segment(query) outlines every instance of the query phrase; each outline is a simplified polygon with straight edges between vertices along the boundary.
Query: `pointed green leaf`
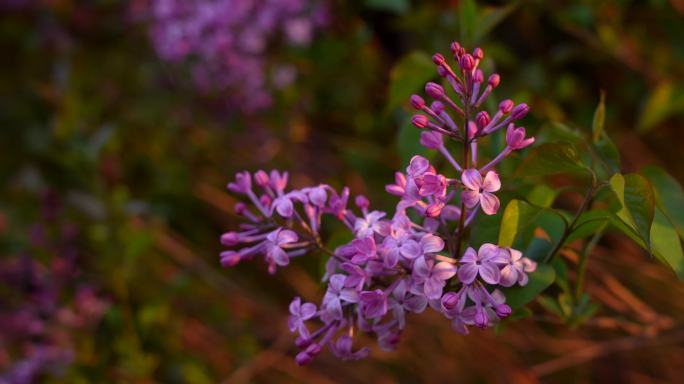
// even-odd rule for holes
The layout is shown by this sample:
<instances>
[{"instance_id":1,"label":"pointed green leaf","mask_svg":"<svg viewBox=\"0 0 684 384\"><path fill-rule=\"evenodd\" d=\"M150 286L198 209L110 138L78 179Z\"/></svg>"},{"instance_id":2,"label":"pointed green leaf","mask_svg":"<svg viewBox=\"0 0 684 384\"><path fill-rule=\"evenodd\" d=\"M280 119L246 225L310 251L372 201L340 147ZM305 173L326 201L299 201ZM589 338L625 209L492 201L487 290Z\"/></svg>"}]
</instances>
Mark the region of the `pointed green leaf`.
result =
<instances>
[{"instance_id":1,"label":"pointed green leaf","mask_svg":"<svg viewBox=\"0 0 684 384\"><path fill-rule=\"evenodd\" d=\"M659 208L656 211L650 234L651 238L653 251L656 257L662 262L670 267L681 281L684 281L684 256L679 236L671 223Z\"/></svg>"},{"instance_id":2,"label":"pointed green leaf","mask_svg":"<svg viewBox=\"0 0 684 384\"><path fill-rule=\"evenodd\" d=\"M636 231L639 236L644 242L646 249L650 250L651 241L650 236L651 225L654 217L655 199L652 188L647 179L637 174L630 174L624 175L617 173L610 180L610 184L613 190L622 206L617 215L622 221Z\"/></svg>"},{"instance_id":3,"label":"pointed green leaf","mask_svg":"<svg viewBox=\"0 0 684 384\"><path fill-rule=\"evenodd\" d=\"M604 129L605 119L605 91L602 90L600 96L600 100L593 117L592 130L592 137L594 143L598 142L602 135Z\"/></svg>"},{"instance_id":4,"label":"pointed green leaf","mask_svg":"<svg viewBox=\"0 0 684 384\"><path fill-rule=\"evenodd\" d=\"M664 170L656 166L649 166L641 170L652 184L656 195L656 202L666 217L670 220L682 239L684 239L684 192L681 185L670 175Z\"/></svg>"}]
</instances>

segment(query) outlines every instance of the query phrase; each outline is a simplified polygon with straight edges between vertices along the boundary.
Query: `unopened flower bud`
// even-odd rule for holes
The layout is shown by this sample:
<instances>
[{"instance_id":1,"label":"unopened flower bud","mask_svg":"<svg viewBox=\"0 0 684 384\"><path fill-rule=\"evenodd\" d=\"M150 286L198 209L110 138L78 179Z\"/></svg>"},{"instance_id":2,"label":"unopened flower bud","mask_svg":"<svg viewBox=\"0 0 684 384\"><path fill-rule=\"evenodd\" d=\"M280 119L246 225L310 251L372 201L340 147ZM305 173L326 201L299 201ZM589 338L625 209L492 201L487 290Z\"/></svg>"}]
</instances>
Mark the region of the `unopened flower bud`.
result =
<instances>
[{"instance_id":1,"label":"unopened flower bud","mask_svg":"<svg viewBox=\"0 0 684 384\"><path fill-rule=\"evenodd\" d=\"M445 311L450 311L455 310L460 300L460 296L457 293L453 292L448 292L443 295L441 300L441 304Z\"/></svg>"},{"instance_id":2,"label":"unopened flower bud","mask_svg":"<svg viewBox=\"0 0 684 384\"><path fill-rule=\"evenodd\" d=\"M504 318L509 316L512 312L512 311L511 307L506 304L500 304L495 307L495 311L498 317L503 319Z\"/></svg>"},{"instance_id":3,"label":"unopened flower bud","mask_svg":"<svg viewBox=\"0 0 684 384\"><path fill-rule=\"evenodd\" d=\"M443 138L441 134L437 132L429 131L422 131L420 138L420 144L429 149L436 149L440 148L443 144Z\"/></svg>"},{"instance_id":4,"label":"unopened flower bud","mask_svg":"<svg viewBox=\"0 0 684 384\"><path fill-rule=\"evenodd\" d=\"M313 359L314 358L304 351L297 354L295 358L295 361L298 365L303 366L309 364Z\"/></svg>"},{"instance_id":5,"label":"unopened flower bud","mask_svg":"<svg viewBox=\"0 0 684 384\"><path fill-rule=\"evenodd\" d=\"M496 88L499 84L500 82L500 78L499 74L495 73L494 73L490 75L488 79L488 83L492 88Z\"/></svg>"},{"instance_id":6,"label":"unopened flower bud","mask_svg":"<svg viewBox=\"0 0 684 384\"><path fill-rule=\"evenodd\" d=\"M450 46L451 52L455 54L461 50L461 45L457 42L452 42Z\"/></svg>"},{"instance_id":7,"label":"unopened flower bud","mask_svg":"<svg viewBox=\"0 0 684 384\"><path fill-rule=\"evenodd\" d=\"M412 117L411 122L413 125L420 129L425 129L428 125L429 121L427 117L427 116L421 114L417 114Z\"/></svg>"},{"instance_id":8,"label":"unopened flower bud","mask_svg":"<svg viewBox=\"0 0 684 384\"><path fill-rule=\"evenodd\" d=\"M368 199L363 195L357 195L355 198L355 202L356 206L360 209L367 209L370 205L370 203Z\"/></svg>"},{"instance_id":9,"label":"unopened flower bud","mask_svg":"<svg viewBox=\"0 0 684 384\"><path fill-rule=\"evenodd\" d=\"M239 234L233 231L222 234L220 240L221 244L230 247L234 246L240 243L240 238Z\"/></svg>"},{"instance_id":10,"label":"unopened flower bud","mask_svg":"<svg viewBox=\"0 0 684 384\"><path fill-rule=\"evenodd\" d=\"M410 98L410 102L413 108L417 110L421 110L425 105L425 101L424 100L421 96L413 94Z\"/></svg>"},{"instance_id":11,"label":"unopened flower bud","mask_svg":"<svg viewBox=\"0 0 684 384\"><path fill-rule=\"evenodd\" d=\"M511 113L511 117L513 120L517 120L521 119L527 115L530 109L528 105L524 103L522 103L514 107Z\"/></svg>"},{"instance_id":12,"label":"unopened flower bud","mask_svg":"<svg viewBox=\"0 0 684 384\"><path fill-rule=\"evenodd\" d=\"M484 309L482 308L478 308L475 315L474 320L476 326L480 328L485 328L488 326L489 322L487 315Z\"/></svg>"},{"instance_id":13,"label":"unopened flower bud","mask_svg":"<svg viewBox=\"0 0 684 384\"><path fill-rule=\"evenodd\" d=\"M245 203L241 202L237 202L234 206L234 211L237 215L241 215L247 210L247 206Z\"/></svg>"},{"instance_id":14,"label":"unopened flower bud","mask_svg":"<svg viewBox=\"0 0 684 384\"><path fill-rule=\"evenodd\" d=\"M512 100L508 99L501 101L499 105L499 110L503 113L508 113L512 110L514 106L514 102Z\"/></svg>"},{"instance_id":15,"label":"unopened flower bud","mask_svg":"<svg viewBox=\"0 0 684 384\"><path fill-rule=\"evenodd\" d=\"M475 48L472 55L475 59L480 60L484 57L484 53L482 49L478 47L476 48Z\"/></svg>"},{"instance_id":16,"label":"unopened flower bud","mask_svg":"<svg viewBox=\"0 0 684 384\"><path fill-rule=\"evenodd\" d=\"M232 267L238 264L241 258L239 253L236 252L231 250L227 250L229 251L224 251L220 253L220 262L223 267Z\"/></svg>"},{"instance_id":17,"label":"unopened flower bud","mask_svg":"<svg viewBox=\"0 0 684 384\"><path fill-rule=\"evenodd\" d=\"M433 82L428 82L425 87L425 90L427 94L431 97L435 99L441 99L445 94L444 88L440 85Z\"/></svg>"},{"instance_id":18,"label":"unopened flower bud","mask_svg":"<svg viewBox=\"0 0 684 384\"><path fill-rule=\"evenodd\" d=\"M427 207L425 212L425 216L430 217L435 217L439 216L444 206L444 203L435 202L437 203L432 204Z\"/></svg>"},{"instance_id":19,"label":"unopened flower bud","mask_svg":"<svg viewBox=\"0 0 684 384\"><path fill-rule=\"evenodd\" d=\"M526 147L534 143L535 137L525 138L526 132L524 127L515 127L513 123L510 123L507 128L506 136L506 140L507 146L513 150L518 150Z\"/></svg>"},{"instance_id":20,"label":"unopened flower bud","mask_svg":"<svg viewBox=\"0 0 684 384\"><path fill-rule=\"evenodd\" d=\"M481 129L488 125L491 119L487 111L481 111L476 115L476 119L475 119L477 126Z\"/></svg>"},{"instance_id":21,"label":"unopened flower bud","mask_svg":"<svg viewBox=\"0 0 684 384\"><path fill-rule=\"evenodd\" d=\"M440 66L445 63L445 59L443 55L439 53L435 53L432 57L432 59L433 63L439 66Z\"/></svg>"},{"instance_id":22,"label":"unopened flower bud","mask_svg":"<svg viewBox=\"0 0 684 384\"><path fill-rule=\"evenodd\" d=\"M475 66L475 59L470 54L466 54L461 57L459 61L459 65L462 70L467 72L472 71L472 70Z\"/></svg>"},{"instance_id":23,"label":"unopened flower bud","mask_svg":"<svg viewBox=\"0 0 684 384\"><path fill-rule=\"evenodd\" d=\"M269 178L267 174L267 173L262 170L260 170L255 173L254 178L255 182L258 186L263 187L269 184Z\"/></svg>"}]
</instances>

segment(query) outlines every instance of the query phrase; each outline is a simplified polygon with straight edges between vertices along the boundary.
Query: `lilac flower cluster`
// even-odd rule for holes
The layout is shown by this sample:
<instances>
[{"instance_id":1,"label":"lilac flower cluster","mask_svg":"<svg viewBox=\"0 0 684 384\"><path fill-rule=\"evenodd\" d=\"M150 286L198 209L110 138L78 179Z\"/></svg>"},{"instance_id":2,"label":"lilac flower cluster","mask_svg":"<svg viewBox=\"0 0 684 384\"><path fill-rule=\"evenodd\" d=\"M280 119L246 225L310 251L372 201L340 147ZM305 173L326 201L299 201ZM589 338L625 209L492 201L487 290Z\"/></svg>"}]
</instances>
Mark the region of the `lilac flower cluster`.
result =
<instances>
[{"instance_id":1,"label":"lilac flower cluster","mask_svg":"<svg viewBox=\"0 0 684 384\"><path fill-rule=\"evenodd\" d=\"M468 53L456 42L451 48L458 67L452 68L439 53L433 57L439 73L455 92L456 98L452 99L441 85L431 82L426 85L426 93L435 100L428 106L420 96L411 96L411 105L424 113L412 117L413 124L424 131L421 135L421 144L441 153L459 176L453 179L441 173L425 157L413 156L405 172L396 172L394 183L386 186L387 192L400 198L392 218L384 212L371 210L369 201L363 196L355 197L356 210L349 206L349 191L346 187L339 193L327 185L287 190L287 173L257 171L253 176L248 172L238 173L227 189L247 198L253 207L239 201L235 211L248 220L240 229L223 234L221 242L232 249L221 253L221 265L233 266L243 260L263 255L271 273L291 260L315 250L322 250L330 255L323 280L328 286L319 305L295 298L290 305L289 330L298 335L295 345L301 350L295 358L298 364L308 364L326 345L333 354L343 359L358 359L369 355L368 347L353 348L353 336L358 331L375 334L380 347L386 350L394 349L406 324L406 314L424 312L428 307L448 317L456 331L467 334L470 326L485 328L510 315L511 310L499 288L526 284L537 264L516 250L487 243L475 249L466 245L466 230L481 209L487 215L496 214L500 204L496 193L502 186L494 167L512 152L532 144L534 138L525 138L525 129L514 124L528 113L527 105L504 100L492 116L480 106L499 83L499 76L493 73L485 84L483 73L478 67L483 57L481 48ZM325 214L342 222L355 235L351 242L327 251L320 238L321 219ZM490 161L478 167L478 140L503 128L507 128L505 149ZM445 137L461 145L463 159L460 164L446 147ZM309 324L315 320L322 325L310 331Z\"/></svg>"},{"instance_id":2,"label":"lilac flower cluster","mask_svg":"<svg viewBox=\"0 0 684 384\"><path fill-rule=\"evenodd\" d=\"M271 96L268 90L268 66L267 53L278 36L283 36L285 43L294 46L306 46L311 42L315 29L326 22L326 9L321 3L308 0L193 0L152 0L149 9L134 11L145 14L150 23L150 36L158 55L164 60L174 63L190 63L194 83L200 91L230 91L230 102L244 111L251 112L267 106L271 103ZM292 66L282 65L274 69L270 81L275 88L283 87L293 80L296 72Z\"/></svg>"},{"instance_id":3,"label":"lilac flower cluster","mask_svg":"<svg viewBox=\"0 0 684 384\"><path fill-rule=\"evenodd\" d=\"M0 264L0 348L0 383L34 383L48 375L54 376L62 373L74 360L74 333L92 329L108 309L109 303L98 294L94 286L86 283L75 285L73 281L79 273L78 262L79 251L76 244L79 234L75 226L62 219L63 212L60 200L56 193L49 192L44 195L40 220L33 225L30 232L30 251L21 254L4 257ZM44 253L55 256L45 263L39 262L33 253L37 255ZM65 296L72 297L68 302L63 301Z\"/></svg>"}]
</instances>

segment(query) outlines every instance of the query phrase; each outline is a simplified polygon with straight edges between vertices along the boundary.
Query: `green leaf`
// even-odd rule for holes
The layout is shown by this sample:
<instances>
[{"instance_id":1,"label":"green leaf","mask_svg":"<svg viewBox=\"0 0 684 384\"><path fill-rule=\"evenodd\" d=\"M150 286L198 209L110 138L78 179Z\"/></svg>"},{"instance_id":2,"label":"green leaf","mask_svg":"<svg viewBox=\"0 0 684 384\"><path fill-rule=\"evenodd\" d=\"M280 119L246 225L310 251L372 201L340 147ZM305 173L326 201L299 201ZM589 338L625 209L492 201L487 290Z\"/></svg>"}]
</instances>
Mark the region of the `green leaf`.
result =
<instances>
[{"instance_id":1,"label":"green leaf","mask_svg":"<svg viewBox=\"0 0 684 384\"><path fill-rule=\"evenodd\" d=\"M431 59L427 54L418 51L414 51L403 57L392 69L390 75L389 95L388 99L387 110L391 111L398 106L409 100L411 94L417 91L423 87L425 83L436 76L436 69Z\"/></svg>"},{"instance_id":2,"label":"green leaf","mask_svg":"<svg viewBox=\"0 0 684 384\"><path fill-rule=\"evenodd\" d=\"M554 268L547 264L538 264L536 271L529 274L529 280L527 285L523 287L515 287L503 289L503 292L506 297L506 302L510 307L514 309L522 307L533 300L542 292L554 282L555 278L555 272Z\"/></svg>"},{"instance_id":3,"label":"green leaf","mask_svg":"<svg viewBox=\"0 0 684 384\"><path fill-rule=\"evenodd\" d=\"M684 239L684 192L681 185L670 175L664 170L656 166L649 166L641 170L652 184L655 191L657 204L665 215L671 222L681 238Z\"/></svg>"},{"instance_id":4,"label":"green leaf","mask_svg":"<svg viewBox=\"0 0 684 384\"><path fill-rule=\"evenodd\" d=\"M499 233L499 239L498 244L502 247L511 247L520 233L528 226L541 211L542 209L520 200L514 199L509 202L504 211Z\"/></svg>"},{"instance_id":5,"label":"green leaf","mask_svg":"<svg viewBox=\"0 0 684 384\"><path fill-rule=\"evenodd\" d=\"M566 239L566 243L570 243L578 239L581 239L592 235L605 226L607 222L609 222L611 218L611 212L604 210L590 210L592 211L583 212L579 217L574 227L575 229L570 233Z\"/></svg>"},{"instance_id":6,"label":"green leaf","mask_svg":"<svg viewBox=\"0 0 684 384\"><path fill-rule=\"evenodd\" d=\"M529 202L535 205L546 208L550 207L553 203L559 191L544 184L539 184L533 188L528 195L527 198Z\"/></svg>"},{"instance_id":7,"label":"green leaf","mask_svg":"<svg viewBox=\"0 0 684 384\"><path fill-rule=\"evenodd\" d=\"M650 234L652 243L653 253L659 260L670 267L681 281L684 281L684 256L679 236L669 220L658 207L656 211Z\"/></svg>"},{"instance_id":8,"label":"green leaf","mask_svg":"<svg viewBox=\"0 0 684 384\"><path fill-rule=\"evenodd\" d=\"M651 243L650 236L651 225L654 217L655 199L652 188L647 179L640 175L636 174L630 174L624 175L617 173L610 180L610 184L613 190L622 206L617 215L622 221L636 231L639 236L644 242L646 249L650 251L650 247Z\"/></svg>"},{"instance_id":9,"label":"green leaf","mask_svg":"<svg viewBox=\"0 0 684 384\"><path fill-rule=\"evenodd\" d=\"M604 132L601 138L597 141L593 143L593 148L597 156L603 163L609 174L606 178L612 174L620 171L621 163L619 151L613 142Z\"/></svg>"},{"instance_id":10,"label":"green leaf","mask_svg":"<svg viewBox=\"0 0 684 384\"><path fill-rule=\"evenodd\" d=\"M561 173L586 173L590 172L582 163L575 147L568 143L549 143L538 146L532 149L526 159L516 171L517 176L543 176Z\"/></svg>"},{"instance_id":11,"label":"green leaf","mask_svg":"<svg viewBox=\"0 0 684 384\"><path fill-rule=\"evenodd\" d=\"M392 12L398 14L404 14L410 10L410 4L409 0L366 0L365 3L366 7L376 10Z\"/></svg>"},{"instance_id":12,"label":"green leaf","mask_svg":"<svg viewBox=\"0 0 684 384\"><path fill-rule=\"evenodd\" d=\"M605 118L605 91L602 90L600 96L600 100L593 117L592 128L592 137L594 143L598 142L602 136L604 130Z\"/></svg>"}]
</instances>

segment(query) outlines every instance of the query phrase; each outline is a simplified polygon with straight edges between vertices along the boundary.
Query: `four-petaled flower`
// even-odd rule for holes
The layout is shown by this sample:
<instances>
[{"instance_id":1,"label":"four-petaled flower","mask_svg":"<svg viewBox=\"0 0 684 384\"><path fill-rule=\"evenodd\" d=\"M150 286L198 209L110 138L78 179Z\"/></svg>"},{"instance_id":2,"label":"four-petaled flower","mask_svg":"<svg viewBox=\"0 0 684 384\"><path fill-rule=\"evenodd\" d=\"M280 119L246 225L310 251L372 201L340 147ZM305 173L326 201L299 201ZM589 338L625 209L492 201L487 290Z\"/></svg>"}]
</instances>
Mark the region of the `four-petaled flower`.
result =
<instances>
[{"instance_id":1,"label":"four-petaled flower","mask_svg":"<svg viewBox=\"0 0 684 384\"><path fill-rule=\"evenodd\" d=\"M463 172L461 179L466 189L462 192L462 200L467 208L474 208L479 202L484 213L488 215L493 215L498 211L500 203L498 198L492 193L498 191L501 187L501 183L496 172L492 171L487 172L483 180L482 176L477 169L468 169Z\"/></svg>"},{"instance_id":2,"label":"four-petaled flower","mask_svg":"<svg viewBox=\"0 0 684 384\"><path fill-rule=\"evenodd\" d=\"M430 300L438 300L442 295L443 289L446 284L446 281L455 275L457 271L456 266L448 262L441 262L437 263L432 259L428 259L424 256L415 260L412 276L415 284L412 290L414 293L423 294Z\"/></svg>"},{"instance_id":3,"label":"four-petaled flower","mask_svg":"<svg viewBox=\"0 0 684 384\"><path fill-rule=\"evenodd\" d=\"M499 265L507 263L505 251L493 244L485 243L480 247L478 252L469 247L465 252L463 256L460 260L461 265L458 272L458 277L461 282L465 284L471 284L479 274L484 281L489 284L495 284L499 283L500 277L500 272Z\"/></svg>"},{"instance_id":4,"label":"four-petaled flower","mask_svg":"<svg viewBox=\"0 0 684 384\"><path fill-rule=\"evenodd\" d=\"M295 231L279 228L267 235L266 242L266 254L267 260L281 266L285 266L289 264L289 258L286 252L282 247L287 244L294 243L299 239Z\"/></svg>"},{"instance_id":5,"label":"four-petaled flower","mask_svg":"<svg viewBox=\"0 0 684 384\"><path fill-rule=\"evenodd\" d=\"M294 332L296 331L304 338L308 338L310 334L304 322L314 317L316 313L316 306L312 303L306 303L302 304L300 297L296 297L291 303L289 307L290 315L288 319L288 324L290 332Z\"/></svg>"},{"instance_id":6,"label":"four-petaled flower","mask_svg":"<svg viewBox=\"0 0 684 384\"><path fill-rule=\"evenodd\" d=\"M382 235L386 235L389 231L389 224L380 220L386 215L384 212L372 211L364 216L363 218L357 218L354 224L354 231L357 237L365 237L372 236L375 232Z\"/></svg>"},{"instance_id":7,"label":"four-petaled flower","mask_svg":"<svg viewBox=\"0 0 684 384\"><path fill-rule=\"evenodd\" d=\"M377 289L372 291L363 291L359 294L361 306L361 311L366 319L371 319L378 318L384 316L387 312L388 305L386 296L382 290Z\"/></svg>"},{"instance_id":8,"label":"four-petaled flower","mask_svg":"<svg viewBox=\"0 0 684 384\"><path fill-rule=\"evenodd\" d=\"M501 274L499 284L505 287L512 287L516 282L520 285L523 286L527 284L528 280L527 272L532 272L536 270L536 262L523 257L521 252L514 249L508 248L504 251L510 254L510 259L507 263L501 270Z\"/></svg>"}]
</instances>

